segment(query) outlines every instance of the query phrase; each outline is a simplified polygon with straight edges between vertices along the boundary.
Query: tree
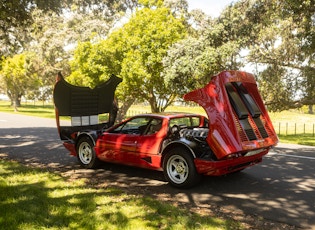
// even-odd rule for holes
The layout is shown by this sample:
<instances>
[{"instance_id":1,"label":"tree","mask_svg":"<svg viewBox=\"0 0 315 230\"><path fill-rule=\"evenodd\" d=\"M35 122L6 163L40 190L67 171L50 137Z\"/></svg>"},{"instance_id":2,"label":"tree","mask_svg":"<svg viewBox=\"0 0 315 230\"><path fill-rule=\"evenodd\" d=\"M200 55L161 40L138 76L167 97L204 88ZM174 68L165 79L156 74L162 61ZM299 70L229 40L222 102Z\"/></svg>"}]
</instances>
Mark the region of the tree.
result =
<instances>
[{"instance_id":1,"label":"tree","mask_svg":"<svg viewBox=\"0 0 315 230\"><path fill-rule=\"evenodd\" d=\"M51 1L33 0L25 0L23 1L1 1L0 8L0 19L1 23L0 30L0 41L3 45L0 51L0 55L7 54L15 53L23 48L24 44L28 42L27 36L28 32L29 25L31 25L32 21L31 13L33 9L37 8L41 9L45 11L51 10L60 12L62 8L63 4L68 2L64 0Z\"/></svg>"},{"instance_id":2,"label":"tree","mask_svg":"<svg viewBox=\"0 0 315 230\"><path fill-rule=\"evenodd\" d=\"M289 0L282 1L278 0L270 0L262 2L256 1L240 1L243 3L251 2L248 9L247 17L257 19L252 21L252 28L256 28L256 36L252 37L252 44L249 46L250 50L249 61L258 65L262 66L257 73L260 84L265 85L269 84L278 90L273 90L269 88L263 88L269 92L262 93L265 95L269 94L269 99L272 98L272 101L266 99L266 104L273 110L281 110L289 108L294 108L298 106L307 105L311 106L315 104L314 93L314 84L312 80L315 73L314 57L315 45L315 31L314 27L315 5L313 0L302 1L302 0L295 1ZM279 79L278 72L272 73L271 69L276 70L281 70L281 76ZM268 77L266 73L271 75L276 77Z\"/></svg>"},{"instance_id":3,"label":"tree","mask_svg":"<svg viewBox=\"0 0 315 230\"><path fill-rule=\"evenodd\" d=\"M70 82L84 83L92 86L109 76L109 74L113 73L123 78L123 82L119 87L117 92L122 102L127 104L124 108L123 114L136 99L149 102L152 112L156 112L163 111L174 99L176 95L173 93L173 89L167 87L162 74L163 68L162 60L167 54L167 50L171 45L185 36L186 32L182 17L175 17L171 9L163 6L161 2L155 1L147 1L142 8L139 8L126 24L121 27L110 34L107 39L94 44L90 42L86 43L80 45L75 53L75 58L72 64L73 74L68 78ZM82 76L79 81L79 76Z\"/></svg>"},{"instance_id":4,"label":"tree","mask_svg":"<svg viewBox=\"0 0 315 230\"><path fill-rule=\"evenodd\" d=\"M233 16L230 9L227 15L223 14L219 19L213 19L199 11L193 11L190 16L191 27L189 31L191 32L189 37L178 42L169 49L168 54L163 60L164 66L164 74L168 84L178 95L183 95L183 94L200 87L209 82L209 75L212 76L221 71L228 69L237 69L242 66L242 62L240 52L245 45L244 41L244 37L240 37L237 30L234 30L231 21L236 21L238 15L235 11Z\"/></svg>"},{"instance_id":5,"label":"tree","mask_svg":"<svg viewBox=\"0 0 315 230\"><path fill-rule=\"evenodd\" d=\"M161 74L163 70L163 65L162 63L163 57L167 55L167 51L170 46L171 45L185 36L185 28L181 20L176 18L171 14L170 9L162 7L154 9L145 8L137 12L137 14L123 28L116 36L120 37L120 32L122 32L122 36L127 42L128 49L122 62L122 68L121 72L127 84L134 85L130 91L134 91L134 94L150 103L152 112L158 112L162 111L171 103L172 103L176 95L173 93L173 89L167 87L163 77Z\"/></svg>"},{"instance_id":6,"label":"tree","mask_svg":"<svg viewBox=\"0 0 315 230\"><path fill-rule=\"evenodd\" d=\"M128 9L134 8L137 4L137 0L57 0L52 1L34 0L12 1L6 1L2 0L0 6L0 20L1 24L0 29L0 41L2 45L0 52L0 56L4 55L6 56L23 52L25 45L31 41L29 35L31 31L30 26L34 23L33 12L39 10L45 14L50 14L53 12L61 17L74 13L77 15L89 15L95 21L89 26L93 28L96 21L95 18L99 18L115 20L119 20L123 14ZM86 22L82 21L82 17L78 17L72 21L72 26L82 23ZM85 31L82 26L81 31L75 30L81 33ZM87 24L83 27L87 28Z\"/></svg>"},{"instance_id":7,"label":"tree","mask_svg":"<svg viewBox=\"0 0 315 230\"><path fill-rule=\"evenodd\" d=\"M38 88L38 83L36 65L34 65L35 56L31 53L25 53L21 54L15 55L11 58L3 60L2 68L0 72L1 81L3 81L7 94L11 100L11 104L14 106L15 110L20 106L21 98L25 93L29 89Z\"/></svg>"},{"instance_id":8,"label":"tree","mask_svg":"<svg viewBox=\"0 0 315 230\"><path fill-rule=\"evenodd\" d=\"M4 47L11 47L7 52L3 52L8 57L12 57L15 53L19 53L25 50L36 53L40 66L38 70L38 77L42 93L44 88L47 93L38 94L37 89L28 92L34 97L41 94L41 98L45 99L44 96L49 96L49 90L51 95L53 85L55 81L55 76L58 71L62 71L66 74L70 72L69 64L69 60L73 54L73 47L80 41L87 41L91 39L104 38L119 18L123 15L122 11L135 4L136 0L119 1L119 4L114 4L116 1L91 1L67 2L60 2L60 5L45 6L44 8L38 7L36 3L30 7L28 13L22 18L28 22L26 23L19 22L16 26L12 25L12 31L7 31L7 36L11 37L11 41L16 41L18 45L18 49L13 48L10 44L4 44ZM20 27L26 31L17 33ZM5 3L4 6L9 6L9 3ZM15 1L11 3L15 5ZM15 17L13 14L11 17ZM28 32L24 35L22 34Z\"/></svg>"},{"instance_id":9,"label":"tree","mask_svg":"<svg viewBox=\"0 0 315 230\"><path fill-rule=\"evenodd\" d=\"M265 103L268 107L269 110L274 111L279 111L292 108L299 106L294 103L292 99L295 94L295 91L297 82L292 80L286 69L280 66L276 65L268 65L267 68L260 72L259 78L257 79L259 87L261 94L265 101Z\"/></svg>"},{"instance_id":10,"label":"tree","mask_svg":"<svg viewBox=\"0 0 315 230\"><path fill-rule=\"evenodd\" d=\"M71 41L72 41L68 31L71 31L67 26L66 19L62 17L51 11L47 12L46 13L40 10L34 10L32 13L32 17L33 23L30 29L30 36L32 40L29 44L25 45L25 49L36 53L37 59L40 63L39 62L38 70L39 70L37 74L40 81L40 87L52 92L52 88L55 82L56 74L59 71L69 72L69 66L68 62L72 54L67 48ZM39 91L37 94L34 92L30 92L34 95L39 95Z\"/></svg>"}]
</instances>

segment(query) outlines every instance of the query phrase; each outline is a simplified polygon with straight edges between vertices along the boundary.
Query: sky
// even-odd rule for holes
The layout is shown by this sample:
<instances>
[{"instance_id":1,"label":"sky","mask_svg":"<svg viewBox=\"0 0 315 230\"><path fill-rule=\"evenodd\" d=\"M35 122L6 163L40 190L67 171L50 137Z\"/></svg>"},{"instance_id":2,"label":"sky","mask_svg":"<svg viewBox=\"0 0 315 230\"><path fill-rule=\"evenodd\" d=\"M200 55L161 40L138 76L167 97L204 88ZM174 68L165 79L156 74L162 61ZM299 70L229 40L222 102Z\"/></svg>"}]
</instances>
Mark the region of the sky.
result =
<instances>
[{"instance_id":1,"label":"sky","mask_svg":"<svg viewBox=\"0 0 315 230\"><path fill-rule=\"evenodd\" d=\"M234 1L232 0L187 0L189 6L189 10L196 9L200 9L207 14L213 17L218 17L224 8Z\"/></svg>"}]
</instances>

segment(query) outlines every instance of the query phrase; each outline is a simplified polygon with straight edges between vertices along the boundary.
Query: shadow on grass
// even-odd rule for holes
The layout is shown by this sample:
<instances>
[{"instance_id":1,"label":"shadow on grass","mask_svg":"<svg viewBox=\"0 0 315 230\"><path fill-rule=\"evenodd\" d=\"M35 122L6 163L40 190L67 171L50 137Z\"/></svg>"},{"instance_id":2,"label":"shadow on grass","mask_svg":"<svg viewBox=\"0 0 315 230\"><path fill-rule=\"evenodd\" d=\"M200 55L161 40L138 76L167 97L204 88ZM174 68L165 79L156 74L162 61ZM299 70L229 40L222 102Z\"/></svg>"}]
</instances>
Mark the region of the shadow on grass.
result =
<instances>
[{"instance_id":1,"label":"shadow on grass","mask_svg":"<svg viewBox=\"0 0 315 230\"><path fill-rule=\"evenodd\" d=\"M70 182L65 182L63 178L55 174L49 173L42 170L30 169L13 162L0 160L0 165L0 229L44 229L48 228L67 229L167 229L182 229L211 228L238 229L238 224L213 218L200 216L164 203L159 202L149 197L145 197L125 194L120 189L103 189L89 188L80 180Z\"/></svg>"}]
</instances>

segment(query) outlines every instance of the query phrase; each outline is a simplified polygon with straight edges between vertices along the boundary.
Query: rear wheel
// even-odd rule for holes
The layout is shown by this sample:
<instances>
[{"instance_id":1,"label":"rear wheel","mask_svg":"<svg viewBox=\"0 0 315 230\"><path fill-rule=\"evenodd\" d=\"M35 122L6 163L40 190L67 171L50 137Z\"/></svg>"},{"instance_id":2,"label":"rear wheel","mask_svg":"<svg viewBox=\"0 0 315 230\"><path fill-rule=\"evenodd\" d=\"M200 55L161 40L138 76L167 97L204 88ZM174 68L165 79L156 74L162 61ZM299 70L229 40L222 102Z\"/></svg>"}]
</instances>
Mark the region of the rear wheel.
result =
<instances>
[{"instance_id":1,"label":"rear wheel","mask_svg":"<svg viewBox=\"0 0 315 230\"><path fill-rule=\"evenodd\" d=\"M77 156L80 163L84 168L89 168L87 169L95 168L99 165L100 161L96 156L96 154L94 148L94 142L89 137L85 136L81 138L80 138L77 144L76 151L77 149Z\"/></svg>"},{"instance_id":2,"label":"rear wheel","mask_svg":"<svg viewBox=\"0 0 315 230\"><path fill-rule=\"evenodd\" d=\"M179 188L188 188L193 186L197 184L200 180L200 175L197 173L192 156L187 149L181 147L177 147L167 152L164 158L163 163L163 171L166 178L169 182L172 185Z\"/></svg>"}]
</instances>

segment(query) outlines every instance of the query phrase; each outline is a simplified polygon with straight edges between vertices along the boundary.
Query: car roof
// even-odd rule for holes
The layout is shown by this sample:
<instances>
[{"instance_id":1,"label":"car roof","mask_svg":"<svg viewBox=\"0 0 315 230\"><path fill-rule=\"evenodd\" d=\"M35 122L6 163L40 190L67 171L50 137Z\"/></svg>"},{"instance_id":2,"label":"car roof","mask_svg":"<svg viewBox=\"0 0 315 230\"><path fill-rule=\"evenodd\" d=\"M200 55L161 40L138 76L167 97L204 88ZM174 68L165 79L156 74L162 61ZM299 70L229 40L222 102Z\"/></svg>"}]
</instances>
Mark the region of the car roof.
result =
<instances>
[{"instance_id":1,"label":"car roof","mask_svg":"<svg viewBox=\"0 0 315 230\"><path fill-rule=\"evenodd\" d=\"M151 113L139 114L133 117L144 117L142 116L152 117L169 118L169 119L174 118L180 117L195 116L199 116L199 117L203 115L198 114L183 112L162 112L160 113Z\"/></svg>"}]
</instances>

